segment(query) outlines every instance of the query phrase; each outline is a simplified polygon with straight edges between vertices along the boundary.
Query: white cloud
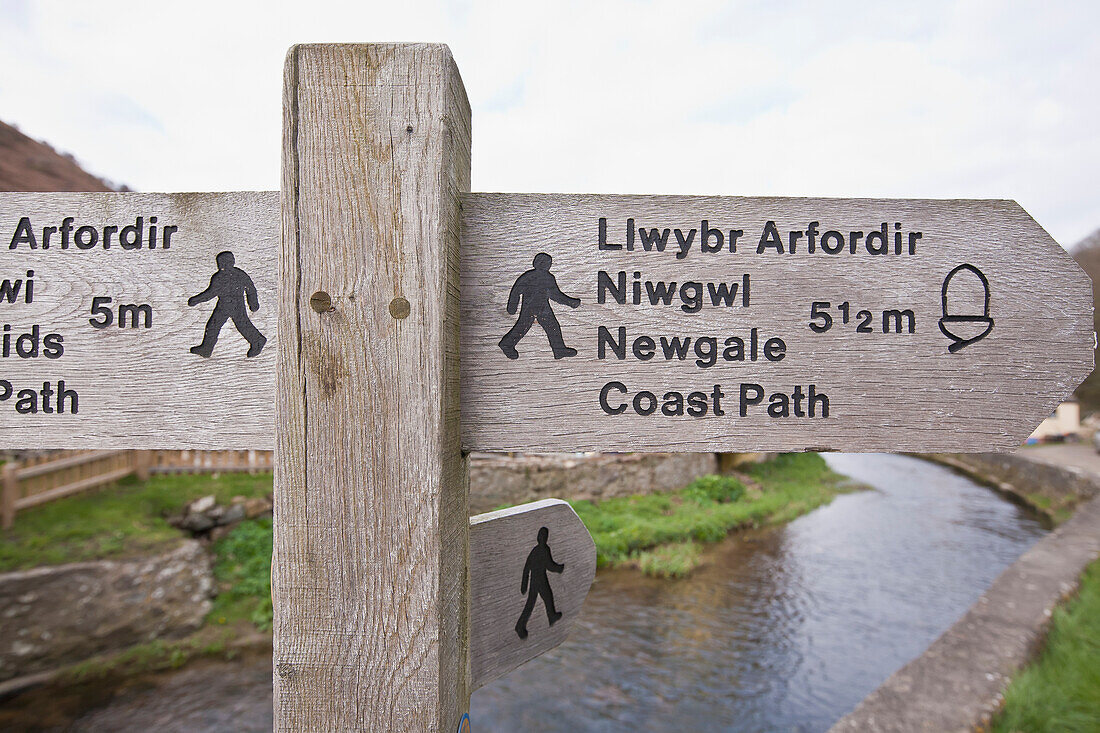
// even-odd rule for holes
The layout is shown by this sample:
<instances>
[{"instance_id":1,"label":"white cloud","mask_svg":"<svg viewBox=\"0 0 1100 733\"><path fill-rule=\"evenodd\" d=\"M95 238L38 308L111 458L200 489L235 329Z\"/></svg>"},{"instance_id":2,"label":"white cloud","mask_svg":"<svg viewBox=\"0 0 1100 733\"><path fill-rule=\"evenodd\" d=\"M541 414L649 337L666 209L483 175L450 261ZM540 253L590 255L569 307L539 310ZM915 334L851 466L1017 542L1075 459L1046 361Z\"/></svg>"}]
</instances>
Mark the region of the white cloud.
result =
<instances>
[{"instance_id":1,"label":"white cloud","mask_svg":"<svg viewBox=\"0 0 1100 733\"><path fill-rule=\"evenodd\" d=\"M1100 225L1094 172L1100 167L1095 69L1100 67L1100 52L1089 36L1100 20L1096 3L925 2L902 7L894 2L567 2L241 3L73 2L1 3L0 117L74 154L92 170L143 190L271 189L278 187L282 68L285 51L294 41L447 41L457 58L474 110L474 189L483 190L1017 198L1062 244L1071 244Z\"/></svg>"}]
</instances>

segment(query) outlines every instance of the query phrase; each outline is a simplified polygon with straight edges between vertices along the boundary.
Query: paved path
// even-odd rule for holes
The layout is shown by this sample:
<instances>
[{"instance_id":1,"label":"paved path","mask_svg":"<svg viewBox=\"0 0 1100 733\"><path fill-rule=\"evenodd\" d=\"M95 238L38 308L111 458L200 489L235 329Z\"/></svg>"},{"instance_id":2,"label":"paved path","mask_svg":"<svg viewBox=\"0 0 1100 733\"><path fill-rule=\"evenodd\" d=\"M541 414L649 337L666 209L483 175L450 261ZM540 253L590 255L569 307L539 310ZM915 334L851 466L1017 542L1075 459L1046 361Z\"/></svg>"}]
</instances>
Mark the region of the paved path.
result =
<instances>
[{"instance_id":1,"label":"paved path","mask_svg":"<svg viewBox=\"0 0 1100 733\"><path fill-rule=\"evenodd\" d=\"M1066 466L1074 466L1093 473L1100 476L1100 455L1089 441L1078 443L1054 443L1036 446L1024 447L1015 452L1020 456L1052 464Z\"/></svg>"}]
</instances>

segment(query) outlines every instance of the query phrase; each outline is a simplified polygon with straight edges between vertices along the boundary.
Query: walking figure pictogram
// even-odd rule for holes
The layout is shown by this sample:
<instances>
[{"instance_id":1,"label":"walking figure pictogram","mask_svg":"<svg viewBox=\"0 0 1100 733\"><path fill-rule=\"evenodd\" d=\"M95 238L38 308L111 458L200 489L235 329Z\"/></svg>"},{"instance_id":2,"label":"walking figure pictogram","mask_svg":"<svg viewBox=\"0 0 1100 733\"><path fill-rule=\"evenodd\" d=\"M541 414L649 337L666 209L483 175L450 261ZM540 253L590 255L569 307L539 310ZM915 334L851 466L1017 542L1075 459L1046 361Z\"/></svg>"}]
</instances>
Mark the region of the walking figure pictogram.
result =
<instances>
[{"instance_id":1,"label":"walking figure pictogram","mask_svg":"<svg viewBox=\"0 0 1100 733\"><path fill-rule=\"evenodd\" d=\"M519 276L512 287L507 304L507 312L514 316L519 306L519 315L516 323L499 342L500 348L509 359L518 359L519 355L515 347L536 321L541 325L549 340L555 359L577 355L577 350L566 346L563 340L561 328L553 311L550 300L575 308L580 305L580 300L566 295L559 289L554 275L549 272L553 259L548 253L539 253L534 258L532 268Z\"/></svg>"},{"instance_id":2,"label":"walking figure pictogram","mask_svg":"<svg viewBox=\"0 0 1100 733\"><path fill-rule=\"evenodd\" d=\"M217 270L211 278L209 286L202 292L188 299L188 305L193 306L217 298L217 303L206 325L202 343L190 349L191 353L207 358L211 356L223 326L227 320L232 320L238 331L248 342L250 347L246 356L253 357L260 354L267 340L251 322L245 307L254 313L259 307L257 290L249 275L235 266L235 259L233 253L225 250L216 256Z\"/></svg>"},{"instance_id":3,"label":"walking figure pictogram","mask_svg":"<svg viewBox=\"0 0 1100 733\"><path fill-rule=\"evenodd\" d=\"M515 627L516 632L521 639L526 639L528 635L526 626L538 597L542 598L547 615L548 621L551 626L562 617L562 613L557 611L554 604L553 595L546 572L562 573L565 565L554 562L548 543L548 528L543 527L538 530L536 546L529 553L524 567L521 585L521 593L528 593L526 604Z\"/></svg>"}]
</instances>

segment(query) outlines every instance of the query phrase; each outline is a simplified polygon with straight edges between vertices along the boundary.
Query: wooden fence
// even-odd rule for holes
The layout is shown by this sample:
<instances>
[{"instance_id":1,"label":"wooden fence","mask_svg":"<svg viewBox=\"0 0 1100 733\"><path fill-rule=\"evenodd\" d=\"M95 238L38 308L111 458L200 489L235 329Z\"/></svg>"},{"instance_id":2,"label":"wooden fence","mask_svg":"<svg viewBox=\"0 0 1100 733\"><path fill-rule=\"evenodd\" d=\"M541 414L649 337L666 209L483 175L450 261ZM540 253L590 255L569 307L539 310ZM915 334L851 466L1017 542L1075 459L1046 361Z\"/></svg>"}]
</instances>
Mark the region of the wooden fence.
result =
<instances>
[{"instance_id":1,"label":"wooden fence","mask_svg":"<svg viewBox=\"0 0 1100 733\"><path fill-rule=\"evenodd\" d=\"M119 450L73 451L47 451L3 465L3 484L0 496L0 526L6 529L12 526L17 511L117 481L133 474L144 481L152 473L193 473L264 472L272 470L273 456L271 451L242 450L238 451L147 451Z\"/></svg>"},{"instance_id":2,"label":"wooden fence","mask_svg":"<svg viewBox=\"0 0 1100 733\"><path fill-rule=\"evenodd\" d=\"M209 451L185 450L164 450L162 451L148 451L151 457L150 468L151 473L200 473L269 472L273 470L273 452L256 450L231 450Z\"/></svg>"}]
</instances>

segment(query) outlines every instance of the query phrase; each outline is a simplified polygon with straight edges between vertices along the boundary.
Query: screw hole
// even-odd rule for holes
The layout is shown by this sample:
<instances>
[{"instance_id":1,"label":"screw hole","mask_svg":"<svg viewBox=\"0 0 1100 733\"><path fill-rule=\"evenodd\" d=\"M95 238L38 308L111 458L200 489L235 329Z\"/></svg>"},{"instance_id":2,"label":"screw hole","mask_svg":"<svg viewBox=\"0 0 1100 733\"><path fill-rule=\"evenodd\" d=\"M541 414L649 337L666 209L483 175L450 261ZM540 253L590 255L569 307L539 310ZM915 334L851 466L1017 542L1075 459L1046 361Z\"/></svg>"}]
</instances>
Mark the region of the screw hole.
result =
<instances>
[{"instance_id":1,"label":"screw hole","mask_svg":"<svg viewBox=\"0 0 1100 733\"><path fill-rule=\"evenodd\" d=\"M389 305L389 311L392 316L397 319L405 319L410 313L411 307L409 301L402 297L398 296L393 299Z\"/></svg>"}]
</instances>

